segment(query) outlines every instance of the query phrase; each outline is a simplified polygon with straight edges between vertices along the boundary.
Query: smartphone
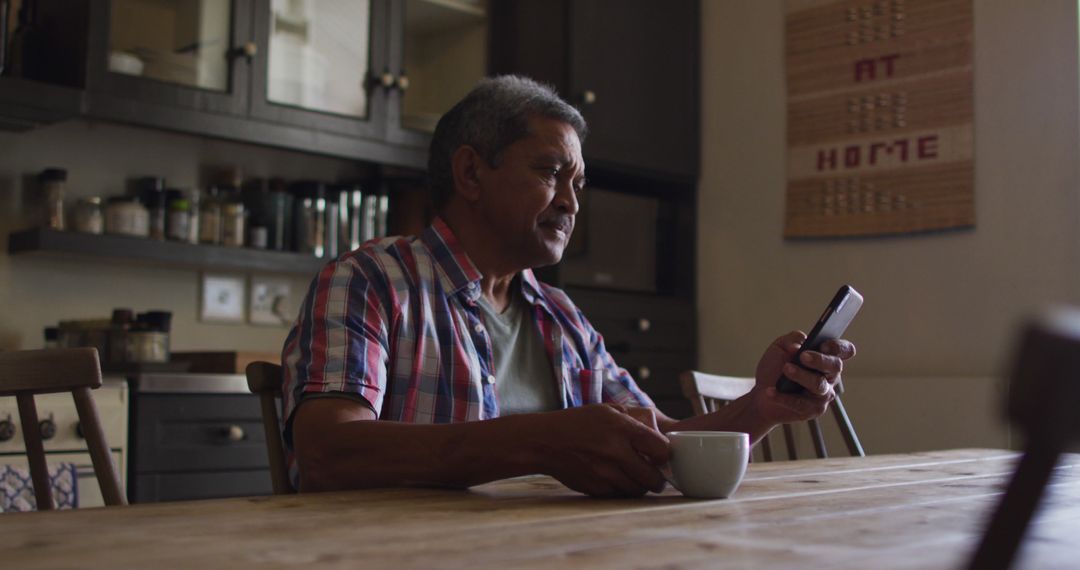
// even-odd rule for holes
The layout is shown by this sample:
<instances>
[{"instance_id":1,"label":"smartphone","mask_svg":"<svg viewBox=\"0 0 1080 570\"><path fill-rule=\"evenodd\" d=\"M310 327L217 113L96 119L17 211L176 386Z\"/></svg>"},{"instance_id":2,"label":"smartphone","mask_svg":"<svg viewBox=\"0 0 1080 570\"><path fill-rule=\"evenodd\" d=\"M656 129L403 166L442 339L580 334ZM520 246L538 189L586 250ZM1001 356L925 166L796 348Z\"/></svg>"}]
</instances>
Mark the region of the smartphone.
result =
<instances>
[{"instance_id":1,"label":"smartphone","mask_svg":"<svg viewBox=\"0 0 1080 570\"><path fill-rule=\"evenodd\" d=\"M850 285L844 285L837 292L825 310L792 360L799 367L799 358L804 351L819 351L821 346L827 341L840 338L859 311L863 303L863 296ZM782 393L793 394L807 393L804 387L782 375L776 385L778 391Z\"/></svg>"}]
</instances>

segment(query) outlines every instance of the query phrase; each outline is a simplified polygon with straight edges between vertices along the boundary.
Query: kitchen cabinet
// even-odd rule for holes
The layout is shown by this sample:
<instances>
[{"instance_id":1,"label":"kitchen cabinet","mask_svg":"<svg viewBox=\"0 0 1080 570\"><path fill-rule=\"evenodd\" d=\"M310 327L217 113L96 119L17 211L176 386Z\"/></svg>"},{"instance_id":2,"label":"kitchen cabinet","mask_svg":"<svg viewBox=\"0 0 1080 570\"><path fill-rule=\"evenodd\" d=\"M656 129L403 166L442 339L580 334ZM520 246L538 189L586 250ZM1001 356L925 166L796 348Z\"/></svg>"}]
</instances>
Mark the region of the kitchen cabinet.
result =
<instances>
[{"instance_id":1,"label":"kitchen cabinet","mask_svg":"<svg viewBox=\"0 0 1080 570\"><path fill-rule=\"evenodd\" d=\"M648 176L696 181L699 164L699 3L695 0L660 2L653 0L506 0L492 5L492 72L497 73L522 73L554 85L562 95L579 107L589 124L590 133L583 149L588 168L599 167Z\"/></svg>"},{"instance_id":2,"label":"kitchen cabinet","mask_svg":"<svg viewBox=\"0 0 1080 570\"><path fill-rule=\"evenodd\" d=\"M56 113L41 113L51 106L27 108L25 80L0 79L0 127L20 130L72 116L84 116L412 168L425 168L427 147L437 119L487 71L487 18L484 0L76 0L38 0L46 34L63 72L30 72L38 80L83 91L76 104L60 100Z\"/></svg>"}]
</instances>

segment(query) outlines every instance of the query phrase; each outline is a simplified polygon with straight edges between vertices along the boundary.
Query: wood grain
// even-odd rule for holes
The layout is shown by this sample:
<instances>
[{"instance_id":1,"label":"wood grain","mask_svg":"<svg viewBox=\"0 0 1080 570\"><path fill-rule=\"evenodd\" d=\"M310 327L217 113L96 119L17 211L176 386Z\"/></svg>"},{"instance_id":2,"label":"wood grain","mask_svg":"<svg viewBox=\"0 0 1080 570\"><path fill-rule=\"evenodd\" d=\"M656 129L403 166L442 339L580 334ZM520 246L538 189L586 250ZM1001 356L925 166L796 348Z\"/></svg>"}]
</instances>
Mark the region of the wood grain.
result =
<instances>
[{"instance_id":1,"label":"wood grain","mask_svg":"<svg viewBox=\"0 0 1080 570\"><path fill-rule=\"evenodd\" d=\"M548 477L528 477L498 482L463 491L396 489L140 505L117 508L5 515L0 520L4 537L0 557L13 567L281 567L313 564L322 567L404 567L537 568L554 566L600 568L654 567L771 568L952 568L967 559L1016 459L1015 453L987 450L956 450L916 454L753 464L742 486L732 500L688 500L672 490L632 500L592 500L569 490ZM1080 552L1073 537L1080 526L1080 456L1069 455L1057 466L1055 479L1023 553L1022 566L1068 566Z\"/></svg>"}]
</instances>

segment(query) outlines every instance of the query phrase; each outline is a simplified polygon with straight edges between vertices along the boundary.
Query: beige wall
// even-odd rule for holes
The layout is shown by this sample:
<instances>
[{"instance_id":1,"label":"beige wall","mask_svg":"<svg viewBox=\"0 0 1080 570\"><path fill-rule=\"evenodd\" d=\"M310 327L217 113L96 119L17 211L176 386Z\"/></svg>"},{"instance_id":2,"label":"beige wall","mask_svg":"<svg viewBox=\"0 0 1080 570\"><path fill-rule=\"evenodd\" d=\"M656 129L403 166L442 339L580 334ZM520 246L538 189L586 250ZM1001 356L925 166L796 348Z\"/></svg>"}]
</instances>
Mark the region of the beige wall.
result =
<instances>
[{"instance_id":1,"label":"beige wall","mask_svg":"<svg viewBox=\"0 0 1080 570\"><path fill-rule=\"evenodd\" d=\"M699 202L699 287L701 367L712 372L749 375L764 345L786 329L808 327L839 284L852 283L866 295L866 306L849 333L861 352L848 369L848 407L871 452L973 445L1007 445L1007 433L998 427L997 406L1018 320L1039 306L1078 302L1078 130L1078 63L1077 6L1075 1L1014 2L1005 0L975 0L975 100L977 228L971 231L897 238L791 242L781 239L785 188L785 91L783 65L783 4L782 0L703 1L703 165ZM899 433L908 417L917 419L908 436Z\"/></svg>"},{"instance_id":2,"label":"beige wall","mask_svg":"<svg viewBox=\"0 0 1080 570\"><path fill-rule=\"evenodd\" d=\"M204 138L87 121L72 121L24 133L0 133L0 277L0 349L40 348L43 328L62 319L108 317L114 307L126 307L141 311L160 308L174 312L172 339L173 350L280 350L287 328L280 326L252 326L244 324L214 324L198 322L199 271L184 269L166 269L87 258L6 255L8 232L37 225L27 212L35 187L22 181L49 166L65 167L69 170L68 197L121 194L125 178L150 175L164 176L172 187L192 187L198 184L200 165L239 164L248 177L282 176L287 179L316 178L331 181L358 176L363 171L357 163ZM310 277L291 278L295 306L305 291Z\"/></svg>"}]
</instances>

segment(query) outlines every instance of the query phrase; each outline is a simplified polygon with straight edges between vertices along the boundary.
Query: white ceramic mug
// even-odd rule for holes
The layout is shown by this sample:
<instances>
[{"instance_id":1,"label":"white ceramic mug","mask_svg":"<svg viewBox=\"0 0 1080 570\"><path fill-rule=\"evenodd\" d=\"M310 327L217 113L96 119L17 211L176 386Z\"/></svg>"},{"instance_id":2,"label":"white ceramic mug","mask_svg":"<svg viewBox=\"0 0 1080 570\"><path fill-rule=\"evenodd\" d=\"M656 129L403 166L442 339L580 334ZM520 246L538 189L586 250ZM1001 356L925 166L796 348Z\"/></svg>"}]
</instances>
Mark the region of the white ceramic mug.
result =
<instances>
[{"instance_id":1,"label":"white ceramic mug","mask_svg":"<svg viewBox=\"0 0 1080 570\"><path fill-rule=\"evenodd\" d=\"M666 434L671 443L672 457L670 463L674 486L686 496L698 498L727 498L737 489L745 473L749 458L750 446L748 434L740 432L700 431L677 431Z\"/></svg>"}]
</instances>

